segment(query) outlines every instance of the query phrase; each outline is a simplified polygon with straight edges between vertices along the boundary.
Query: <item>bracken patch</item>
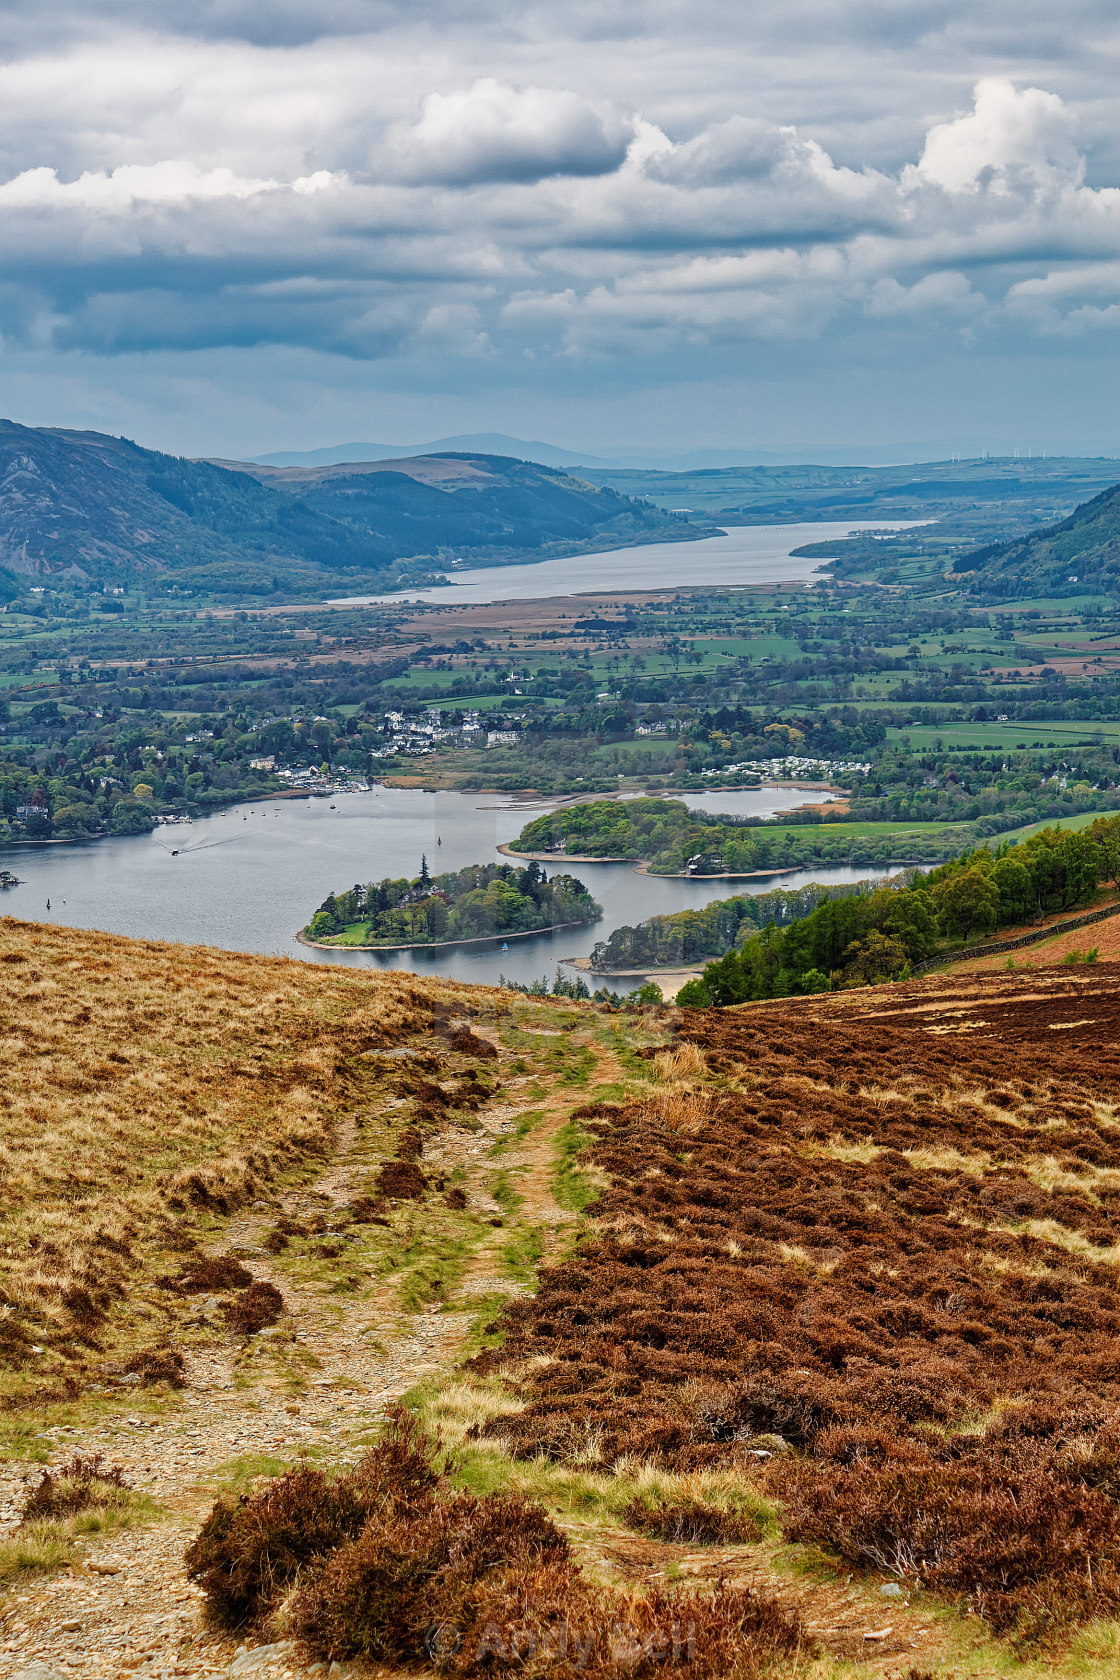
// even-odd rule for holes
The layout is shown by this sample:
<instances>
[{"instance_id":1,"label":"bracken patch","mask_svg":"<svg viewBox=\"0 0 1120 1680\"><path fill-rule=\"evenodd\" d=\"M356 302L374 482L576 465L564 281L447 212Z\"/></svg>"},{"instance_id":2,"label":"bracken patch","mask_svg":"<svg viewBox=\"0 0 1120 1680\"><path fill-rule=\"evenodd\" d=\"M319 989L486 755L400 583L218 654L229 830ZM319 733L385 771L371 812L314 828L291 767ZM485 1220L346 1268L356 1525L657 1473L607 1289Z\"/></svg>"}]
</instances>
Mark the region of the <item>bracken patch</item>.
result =
<instances>
[{"instance_id":1,"label":"bracken patch","mask_svg":"<svg viewBox=\"0 0 1120 1680\"><path fill-rule=\"evenodd\" d=\"M249 1335L274 1325L285 1310L285 1303L281 1292L274 1284L258 1280L224 1306L223 1312L230 1329L236 1333Z\"/></svg>"}]
</instances>

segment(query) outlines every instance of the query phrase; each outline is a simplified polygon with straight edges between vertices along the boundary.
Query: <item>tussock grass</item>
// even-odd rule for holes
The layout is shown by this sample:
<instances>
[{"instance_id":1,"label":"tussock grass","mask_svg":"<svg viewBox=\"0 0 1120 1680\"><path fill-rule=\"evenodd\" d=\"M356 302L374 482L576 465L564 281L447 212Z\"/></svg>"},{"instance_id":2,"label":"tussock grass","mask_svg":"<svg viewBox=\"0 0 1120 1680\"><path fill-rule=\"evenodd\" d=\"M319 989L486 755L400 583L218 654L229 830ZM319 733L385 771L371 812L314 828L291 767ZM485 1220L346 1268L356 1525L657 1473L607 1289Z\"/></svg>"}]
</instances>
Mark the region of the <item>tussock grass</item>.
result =
<instances>
[{"instance_id":1,"label":"tussock grass","mask_svg":"<svg viewBox=\"0 0 1120 1680\"><path fill-rule=\"evenodd\" d=\"M653 1057L653 1065L658 1077L667 1083L699 1080L705 1074L707 1065L705 1057L698 1045L686 1040L671 1050L660 1051Z\"/></svg>"},{"instance_id":2,"label":"tussock grass","mask_svg":"<svg viewBox=\"0 0 1120 1680\"><path fill-rule=\"evenodd\" d=\"M148 1496L129 1486L118 1468L105 1465L100 1456L84 1459L79 1455L53 1473L45 1472L40 1482L26 1499L18 1528L0 1539L0 1583L8 1583L24 1574L53 1572L70 1564L78 1538L116 1534L158 1514L159 1506Z\"/></svg>"},{"instance_id":3,"label":"tussock grass","mask_svg":"<svg viewBox=\"0 0 1120 1680\"><path fill-rule=\"evenodd\" d=\"M260 1453L241 1455L218 1466L207 1477L207 1484L223 1492L244 1492L259 1481L283 1475L291 1466L291 1460L276 1454Z\"/></svg>"},{"instance_id":4,"label":"tussock grass","mask_svg":"<svg viewBox=\"0 0 1120 1680\"><path fill-rule=\"evenodd\" d=\"M38 926L5 918L0 919L0 1042L19 1075L0 1088L0 1180L6 1239L0 1254L0 1391L65 1396L99 1356L159 1335L159 1327L193 1309L175 1293L151 1289L158 1275L177 1272L217 1220L322 1164L348 1114L362 1119L386 1069L366 1054L430 1031L436 1015L477 1008L490 992L401 974L353 973L292 962ZM130 1296L128 1320L118 1308Z\"/></svg>"}]
</instances>

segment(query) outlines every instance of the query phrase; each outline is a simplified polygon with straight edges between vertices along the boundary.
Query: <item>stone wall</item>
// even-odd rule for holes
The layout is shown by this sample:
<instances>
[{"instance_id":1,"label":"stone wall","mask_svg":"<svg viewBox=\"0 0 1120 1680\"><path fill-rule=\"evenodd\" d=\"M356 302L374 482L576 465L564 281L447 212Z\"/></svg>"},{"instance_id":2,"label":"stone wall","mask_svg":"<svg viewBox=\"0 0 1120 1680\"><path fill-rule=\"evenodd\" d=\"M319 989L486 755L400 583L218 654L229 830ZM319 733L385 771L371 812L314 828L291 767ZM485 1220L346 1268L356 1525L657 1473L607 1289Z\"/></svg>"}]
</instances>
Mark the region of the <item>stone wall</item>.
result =
<instances>
[{"instance_id":1,"label":"stone wall","mask_svg":"<svg viewBox=\"0 0 1120 1680\"><path fill-rule=\"evenodd\" d=\"M912 972L916 975L953 961L969 958L1007 953L1110 918L1120 913L1120 903L1030 932L1014 938L974 947L966 946L942 953L913 965Z\"/></svg>"}]
</instances>

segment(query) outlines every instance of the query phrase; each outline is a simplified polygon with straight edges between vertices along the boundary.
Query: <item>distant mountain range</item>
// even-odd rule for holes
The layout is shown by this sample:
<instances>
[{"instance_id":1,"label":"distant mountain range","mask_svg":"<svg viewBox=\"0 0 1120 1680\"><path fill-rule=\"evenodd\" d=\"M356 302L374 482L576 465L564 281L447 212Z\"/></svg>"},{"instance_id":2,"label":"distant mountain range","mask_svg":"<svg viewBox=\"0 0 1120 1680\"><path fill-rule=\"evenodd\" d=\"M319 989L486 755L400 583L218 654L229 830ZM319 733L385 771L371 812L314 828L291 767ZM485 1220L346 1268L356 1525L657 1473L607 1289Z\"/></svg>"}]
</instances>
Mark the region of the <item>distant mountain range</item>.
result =
<instances>
[{"instance_id":1,"label":"distant mountain range","mask_svg":"<svg viewBox=\"0 0 1120 1680\"><path fill-rule=\"evenodd\" d=\"M576 453L537 441L524 440L497 433L480 433L441 438L422 445L401 446L358 442L314 450L263 454L251 458L252 463L284 467L311 468L338 464L376 462L450 452L481 453L515 458L542 465L561 468L596 463L596 457Z\"/></svg>"},{"instance_id":2,"label":"distant mountain range","mask_svg":"<svg viewBox=\"0 0 1120 1680\"><path fill-rule=\"evenodd\" d=\"M547 558L700 536L725 523L899 520L935 521L930 540L951 546L975 588L995 594L1119 585L1117 489L1102 491L1115 470L1112 461L981 461L853 470L822 466L700 470L674 473L543 464L485 450L450 450L373 460L323 460L302 464L182 459L99 433L28 427L0 420L0 600L41 585L82 589L131 586L225 599L314 599L379 591L460 567Z\"/></svg>"},{"instance_id":3,"label":"distant mountain range","mask_svg":"<svg viewBox=\"0 0 1120 1680\"><path fill-rule=\"evenodd\" d=\"M277 466L312 467L342 463L377 461L451 451L505 455L548 466L688 472L778 465L860 467L893 466L981 459L989 453L982 441L937 439L868 445L825 445L781 451L746 448L719 449L629 448L576 452L537 440L527 440L496 433L474 433L442 438L420 445L397 445L357 442L315 450L266 453L251 457L254 462ZM1082 457L1111 452L1073 443L1049 453ZM1015 453L1010 447L990 452L1005 457Z\"/></svg>"},{"instance_id":4,"label":"distant mountain range","mask_svg":"<svg viewBox=\"0 0 1120 1680\"><path fill-rule=\"evenodd\" d=\"M396 577L436 574L462 560L474 565L555 556L698 536L703 527L607 488L602 490L559 470L500 456L463 453L381 462L297 468L177 458L99 433L30 428L0 420L0 594L11 598L33 584L122 586L138 582L166 590L234 597L305 595L312 598L386 588Z\"/></svg>"},{"instance_id":5,"label":"distant mountain range","mask_svg":"<svg viewBox=\"0 0 1120 1680\"><path fill-rule=\"evenodd\" d=\"M1075 509L1070 517L1029 535L1008 541L989 544L958 557L953 570L968 575L972 588L979 593L1005 598L1034 594L1052 596L1100 592L1114 594L1120 589L1120 485L1115 485Z\"/></svg>"}]
</instances>

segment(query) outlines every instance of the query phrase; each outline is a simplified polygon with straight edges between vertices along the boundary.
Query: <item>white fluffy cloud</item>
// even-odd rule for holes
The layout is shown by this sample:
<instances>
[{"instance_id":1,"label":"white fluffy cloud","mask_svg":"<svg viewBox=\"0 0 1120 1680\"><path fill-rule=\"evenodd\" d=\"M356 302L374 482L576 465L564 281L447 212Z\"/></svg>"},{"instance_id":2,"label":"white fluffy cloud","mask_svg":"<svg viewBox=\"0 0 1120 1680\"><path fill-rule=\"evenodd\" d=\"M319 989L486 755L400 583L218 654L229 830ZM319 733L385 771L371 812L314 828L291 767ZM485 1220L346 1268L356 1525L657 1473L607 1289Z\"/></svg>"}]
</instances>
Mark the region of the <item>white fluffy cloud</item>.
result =
<instances>
[{"instance_id":1,"label":"white fluffy cloud","mask_svg":"<svg viewBox=\"0 0 1120 1680\"><path fill-rule=\"evenodd\" d=\"M61 181L55 168L41 167L29 170L0 185L0 209L86 210L122 214L145 205L179 206L225 199L243 200L282 189L276 180L241 178L228 168L202 169L192 162L167 161L151 165L123 165L110 172L86 172L74 181ZM288 183L294 193L308 194L324 190L341 179L326 171L319 171Z\"/></svg>"},{"instance_id":2,"label":"white fluffy cloud","mask_svg":"<svg viewBox=\"0 0 1120 1680\"><path fill-rule=\"evenodd\" d=\"M485 181L534 182L550 175L603 175L621 165L633 132L633 122L615 109L596 105L571 90L535 87L518 88L484 77L465 90L426 95L418 121L397 126L389 135L387 157L407 179L465 185Z\"/></svg>"},{"instance_id":3,"label":"white fluffy cloud","mask_svg":"<svg viewBox=\"0 0 1120 1680\"><path fill-rule=\"evenodd\" d=\"M1050 334L1066 318L1080 330L1113 322L1100 277L1120 247L1120 189L1087 186L1070 110L1050 92L991 79L979 83L972 108L929 127L919 158L894 171L838 165L814 137L745 113L720 120L679 141L654 124L564 90L482 80L462 90L427 94L413 120L383 123L359 169L320 168L286 179L191 161L132 162L67 178L45 163L0 183L0 276L39 261L38 291L68 296L46 306L54 331L73 344L87 331L100 350L159 344L294 342L375 358L424 343L442 355L661 355L675 343L716 345L737 339L810 337L848 312L881 320L999 325L1002 320ZM1093 297L1060 275L1085 271L1092 263Z\"/></svg>"},{"instance_id":4,"label":"white fluffy cloud","mask_svg":"<svg viewBox=\"0 0 1120 1680\"><path fill-rule=\"evenodd\" d=\"M1086 167L1076 145L1074 117L1060 98L1033 86L1019 92L1008 79L990 78L977 84L973 110L931 128L914 176L954 193L1033 191L1081 184Z\"/></svg>"}]
</instances>

